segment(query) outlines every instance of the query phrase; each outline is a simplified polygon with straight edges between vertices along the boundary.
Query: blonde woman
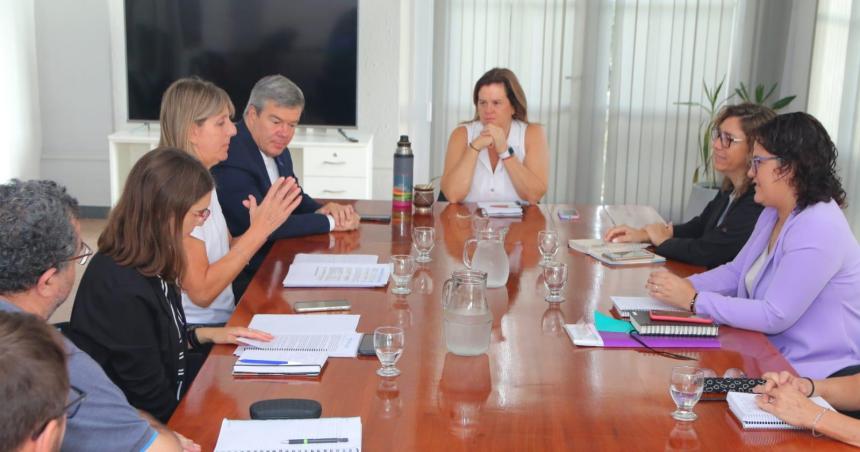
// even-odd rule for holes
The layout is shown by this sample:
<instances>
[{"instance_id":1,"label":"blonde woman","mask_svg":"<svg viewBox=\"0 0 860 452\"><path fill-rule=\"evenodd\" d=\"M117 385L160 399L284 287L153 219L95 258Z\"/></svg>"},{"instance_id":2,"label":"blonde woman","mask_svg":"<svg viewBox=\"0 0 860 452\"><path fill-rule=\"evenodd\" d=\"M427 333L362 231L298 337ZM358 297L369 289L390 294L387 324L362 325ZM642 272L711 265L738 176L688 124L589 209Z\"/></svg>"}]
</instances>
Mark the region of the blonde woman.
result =
<instances>
[{"instance_id":1,"label":"blonde woman","mask_svg":"<svg viewBox=\"0 0 860 452\"><path fill-rule=\"evenodd\" d=\"M183 306L188 323L194 325L224 324L229 318L237 301L230 284L265 242L271 233L287 219L301 200L299 189L293 179L278 178L260 204L252 195L244 202L249 211L250 228L239 237L231 237L215 189L211 194L210 202L204 214L209 218L182 240L188 267L181 280ZM235 109L226 91L209 82L194 78L184 78L174 82L164 93L160 113L161 135L160 146L178 147L196 157L207 170L226 159L230 138L236 134L236 128L231 119Z\"/></svg>"}]
</instances>

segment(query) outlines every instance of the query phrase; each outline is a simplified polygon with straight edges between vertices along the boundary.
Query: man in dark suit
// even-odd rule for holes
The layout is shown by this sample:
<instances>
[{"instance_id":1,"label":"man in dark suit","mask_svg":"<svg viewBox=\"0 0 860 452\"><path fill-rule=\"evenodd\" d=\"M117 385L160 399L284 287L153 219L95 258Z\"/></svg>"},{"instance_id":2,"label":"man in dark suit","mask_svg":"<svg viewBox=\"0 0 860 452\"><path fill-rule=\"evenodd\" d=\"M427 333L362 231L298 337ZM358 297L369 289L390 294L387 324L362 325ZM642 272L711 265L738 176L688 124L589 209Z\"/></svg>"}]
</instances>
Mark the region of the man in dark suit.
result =
<instances>
[{"instance_id":1,"label":"man in dark suit","mask_svg":"<svg viewBox=\"0 0 860 452\"><path fill-rule=\"evenodd\" d=\"M282 75L271 75L262 78L253 88L242 120L236 124L237 134L231 138L227 159L213 168L212 172L217 182L218 197L230 232L234 237L242 234L249 228L249 218L243 202L250 194L261 200L277 177L295 177L291 157L287 147L293 137L305 104L303 94L299 87ZM270 240L314 234L357 229L360 217L351 206L330 202L322 206L306 193L302 193L302 201L287 221L270 236ZM271 246L271 242L261 248L234 284L234 290L237 300Z\"/></svg>"}]
</instances>

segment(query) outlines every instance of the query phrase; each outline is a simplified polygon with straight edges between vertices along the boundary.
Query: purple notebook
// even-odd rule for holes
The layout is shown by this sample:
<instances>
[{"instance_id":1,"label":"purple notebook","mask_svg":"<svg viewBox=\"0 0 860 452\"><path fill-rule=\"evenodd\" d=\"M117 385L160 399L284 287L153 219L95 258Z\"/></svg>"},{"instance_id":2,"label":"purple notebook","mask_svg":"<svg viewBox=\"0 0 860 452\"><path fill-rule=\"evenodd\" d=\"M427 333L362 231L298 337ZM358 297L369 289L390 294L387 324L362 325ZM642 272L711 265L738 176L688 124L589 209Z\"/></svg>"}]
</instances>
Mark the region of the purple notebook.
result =
<instances>
[{"instance_id":1,"label":"purple notebook","mask_svg":"<svg viewBox=\"0 0 860 452\"><path fill-rule=\"evenodd\" d=\"M637 337L644 343L653 348L720 348L720 343L717 337L666 336L640 336ZM642 345L632 338L627 333L613 332L599 332L604 343L604 347L611 348L642 348Z\"/></svg>"}]
</instances>

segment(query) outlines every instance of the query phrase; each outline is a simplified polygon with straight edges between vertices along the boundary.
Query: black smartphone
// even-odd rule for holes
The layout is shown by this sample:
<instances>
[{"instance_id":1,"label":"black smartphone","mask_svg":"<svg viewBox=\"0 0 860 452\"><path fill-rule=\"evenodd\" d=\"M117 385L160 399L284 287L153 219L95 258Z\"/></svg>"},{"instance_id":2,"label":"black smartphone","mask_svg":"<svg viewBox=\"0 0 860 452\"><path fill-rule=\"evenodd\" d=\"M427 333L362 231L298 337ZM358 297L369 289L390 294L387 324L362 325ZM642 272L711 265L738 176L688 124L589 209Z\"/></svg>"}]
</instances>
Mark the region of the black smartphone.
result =
<instances>
[{"instance_id":1,"label":"black smartphone","mask_svg":"<svg viewBox=\"0 0 860 452\"><path fill-rule=\"evenodd\" d=\"M367 334L367 333L363 335L358 348L358 355L363 356L376 356L375 348L373 341L373 334Z\"/></svg>"},{"instance_id":2,"label":"black smartphone","mask_svg":"<svg viewBox=\"0 0 860 452\"><path fill-rule=\"evenodd\" d=\"M360 220L363 222L372 222L391 223L391 215L383 214L360 214Z\"/></svg>"},{"instance_id":3,"label":"black smartphone","mask_svg":"<svg viewBox=\"0 0 860 452\"><path fill-rule=\"evenodd\" d=\"M294 309L297 313L348 310L351 308L351 304L345 300L318 300L316 301L297 301L294 305Z\"/></svg>"}]
</instances>

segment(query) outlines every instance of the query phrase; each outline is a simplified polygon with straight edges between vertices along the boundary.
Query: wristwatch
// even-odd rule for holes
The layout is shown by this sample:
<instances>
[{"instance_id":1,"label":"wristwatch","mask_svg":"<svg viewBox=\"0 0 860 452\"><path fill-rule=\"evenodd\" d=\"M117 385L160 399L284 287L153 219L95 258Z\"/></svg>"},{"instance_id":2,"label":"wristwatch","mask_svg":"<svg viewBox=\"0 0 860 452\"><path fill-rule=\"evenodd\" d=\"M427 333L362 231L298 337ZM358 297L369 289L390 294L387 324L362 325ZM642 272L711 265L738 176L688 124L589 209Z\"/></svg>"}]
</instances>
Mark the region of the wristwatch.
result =
<instances>
[{"instance_id":1,"label":"wristwatch","mask_svg":"<svg viewBox=\"0 0 860 452\"><path fill-rule=\"evenodd\" d=\"M514 156L514 152L513 148L509 146L507 150L502 152L498 154L501 160L505 160L513 156Z\"/></svg>"}]
</instances>

